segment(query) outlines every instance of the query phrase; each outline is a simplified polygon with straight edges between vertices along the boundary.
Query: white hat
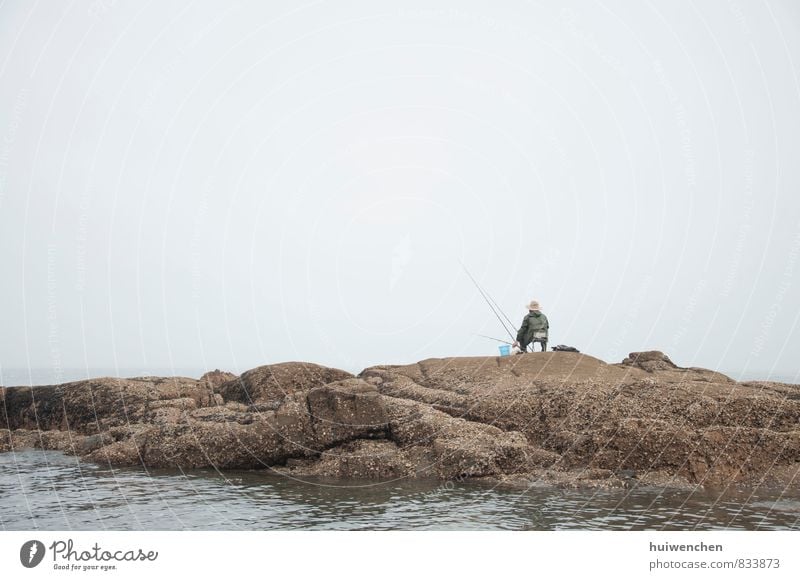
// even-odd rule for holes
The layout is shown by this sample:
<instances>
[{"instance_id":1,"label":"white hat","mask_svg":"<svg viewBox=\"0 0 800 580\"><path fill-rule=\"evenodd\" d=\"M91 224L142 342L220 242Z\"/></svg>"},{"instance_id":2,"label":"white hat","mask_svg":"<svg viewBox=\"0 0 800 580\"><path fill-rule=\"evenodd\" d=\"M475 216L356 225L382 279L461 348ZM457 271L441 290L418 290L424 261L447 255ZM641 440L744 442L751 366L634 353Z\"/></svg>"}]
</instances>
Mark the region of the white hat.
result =
<instances>
[{"instance_id":1,"label":"white hat","mask_svg":"<svg viewBox=\"0 0 800 580\"><path fill-rule=\"evenodd\" d=\"M529 303L528 308L528 310L533 311L540 311L541 307L538 301L534 300L533 300Z\"/></svg>"}]
</instances>

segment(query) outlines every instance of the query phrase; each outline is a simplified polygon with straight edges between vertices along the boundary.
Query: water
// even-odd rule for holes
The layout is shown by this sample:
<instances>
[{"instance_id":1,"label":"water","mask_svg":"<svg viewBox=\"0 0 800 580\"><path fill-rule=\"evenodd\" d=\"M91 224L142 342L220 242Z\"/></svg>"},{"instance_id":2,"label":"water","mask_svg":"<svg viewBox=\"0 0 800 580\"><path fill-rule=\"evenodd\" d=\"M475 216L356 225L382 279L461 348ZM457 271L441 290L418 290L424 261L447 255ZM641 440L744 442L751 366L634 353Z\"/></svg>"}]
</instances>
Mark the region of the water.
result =
<instances>
[{"instance_id":1,"label":"water","mask_svg":"<svg viewBox=\"0 0 800 580\"><path fill-rule=\"evenodd\" d=\"M268 472L154 471L148 473L140 469L113 469L85 463L56 451L29 450L0 455L0 530L250 530L283 529L374 530L405 529L469 530L473 529L548 530L585 529L622 530L744 529L751 530L800 530L800 494L730 492L726 494L648 489L602 491L537 488L524 492L496 488L485 484L430 481L358 482L327 481L301 482Z\"/></svg>"}]
</instances>

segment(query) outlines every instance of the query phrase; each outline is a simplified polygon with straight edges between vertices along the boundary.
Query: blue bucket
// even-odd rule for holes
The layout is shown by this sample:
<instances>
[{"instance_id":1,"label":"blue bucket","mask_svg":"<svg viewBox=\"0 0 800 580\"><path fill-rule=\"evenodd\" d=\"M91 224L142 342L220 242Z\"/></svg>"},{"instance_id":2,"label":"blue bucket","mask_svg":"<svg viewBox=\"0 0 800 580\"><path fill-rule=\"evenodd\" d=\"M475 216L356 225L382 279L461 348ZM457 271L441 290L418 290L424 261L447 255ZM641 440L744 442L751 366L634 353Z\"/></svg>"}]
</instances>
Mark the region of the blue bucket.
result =
<instances>
[{"instance_id":1,"label":"blue bucket","mask_svg":"<svg viewBox=\"0 0 800 580\"><path fill-rule=\"evenodd\" d=\"M510 346L508 345L500 345L499 348L501 357L502 356L509 356L510 354Z\"/></svg>"}]
</instances>

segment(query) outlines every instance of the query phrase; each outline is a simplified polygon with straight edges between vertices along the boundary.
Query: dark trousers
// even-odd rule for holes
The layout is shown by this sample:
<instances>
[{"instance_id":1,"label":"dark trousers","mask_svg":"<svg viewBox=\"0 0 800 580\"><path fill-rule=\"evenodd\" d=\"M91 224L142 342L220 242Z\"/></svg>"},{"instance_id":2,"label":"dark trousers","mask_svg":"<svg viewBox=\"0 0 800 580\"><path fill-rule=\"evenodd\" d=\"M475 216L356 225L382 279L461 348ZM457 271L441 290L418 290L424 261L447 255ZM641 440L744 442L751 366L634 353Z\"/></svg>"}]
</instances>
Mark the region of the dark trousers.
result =
<instances>
[{"instance_id":1,"label":"dark trousers","mask_svg":"<svg viewBox=\"0 0 800 580\"><path fill-rule=\"evenodd\" d=\"M529 343L531 347L531 352L535 352L535 345L537 342L541 344L542 353L547 351L547 340L540 340L536 339ZM528 349L528 343L520 343L520 349L525 353Z\"/></svg>"}]
</instances>

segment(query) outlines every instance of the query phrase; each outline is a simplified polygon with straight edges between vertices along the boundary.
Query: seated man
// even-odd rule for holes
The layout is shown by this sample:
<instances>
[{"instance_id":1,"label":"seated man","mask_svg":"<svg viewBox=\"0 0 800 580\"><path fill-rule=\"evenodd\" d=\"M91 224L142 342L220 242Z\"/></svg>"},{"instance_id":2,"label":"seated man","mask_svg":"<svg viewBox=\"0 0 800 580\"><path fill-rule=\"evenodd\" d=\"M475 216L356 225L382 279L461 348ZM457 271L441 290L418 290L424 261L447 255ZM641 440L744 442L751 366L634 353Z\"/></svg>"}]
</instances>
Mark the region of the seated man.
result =
<instances>
[{"instance_id":1,"label":"seated man","mask_svg":"<svg viewBox=\"0 0 800 580\"><path fill-rule=\"evenodd\" d=\"M520 352L527 352L527 346L531 343L531 351L535 350L533 345L537 342L541 344L542 352L546 352L549 326L549 322L546 316L541 312L541 308L538 302L534 300L528 306L529 312L524 318L518 332L516 341L514 345L520 347Z\"/></svg>"}]
</instances>

